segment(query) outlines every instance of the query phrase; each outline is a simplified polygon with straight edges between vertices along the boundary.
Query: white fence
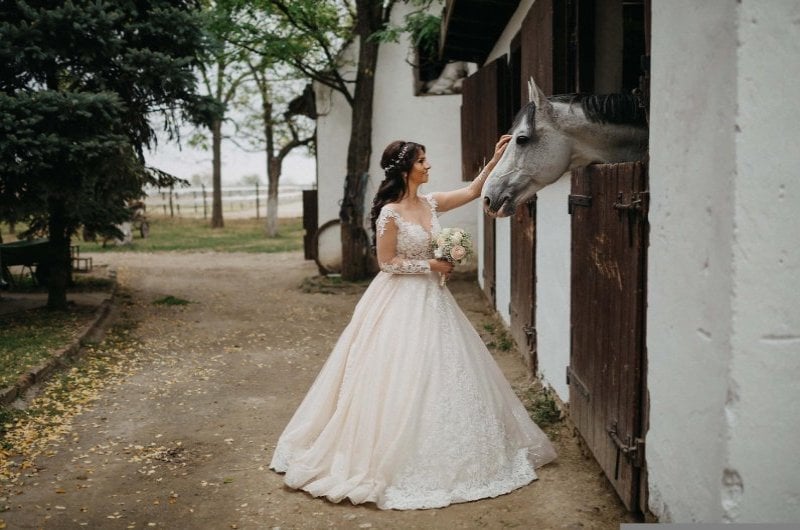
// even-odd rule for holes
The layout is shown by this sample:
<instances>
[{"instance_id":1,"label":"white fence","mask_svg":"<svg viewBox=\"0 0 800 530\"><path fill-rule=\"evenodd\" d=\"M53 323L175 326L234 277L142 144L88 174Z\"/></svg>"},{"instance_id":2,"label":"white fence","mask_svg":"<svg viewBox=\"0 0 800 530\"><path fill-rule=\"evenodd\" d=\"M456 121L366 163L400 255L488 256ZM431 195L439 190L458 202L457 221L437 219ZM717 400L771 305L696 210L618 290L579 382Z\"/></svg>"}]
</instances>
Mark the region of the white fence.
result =
<instances>
[{"instance_id":1,"label":"white fence","mask_svg":"<svg viewBox=\"0 0 800 530\"><path fill-rule=\"evenodd\" d=\"M211 217L212 199L212 187L156 188L146 190L147 196L145 200L147 215L175 217L198 217L207 218ZM257 186L225 186L221 189L223 214L229 217L252 218L266 217L267 186ZM278 217L302 217L302 190L312 188L307 186L281 185L279 189L278 204Z\"/></svg>"}]
</instances>

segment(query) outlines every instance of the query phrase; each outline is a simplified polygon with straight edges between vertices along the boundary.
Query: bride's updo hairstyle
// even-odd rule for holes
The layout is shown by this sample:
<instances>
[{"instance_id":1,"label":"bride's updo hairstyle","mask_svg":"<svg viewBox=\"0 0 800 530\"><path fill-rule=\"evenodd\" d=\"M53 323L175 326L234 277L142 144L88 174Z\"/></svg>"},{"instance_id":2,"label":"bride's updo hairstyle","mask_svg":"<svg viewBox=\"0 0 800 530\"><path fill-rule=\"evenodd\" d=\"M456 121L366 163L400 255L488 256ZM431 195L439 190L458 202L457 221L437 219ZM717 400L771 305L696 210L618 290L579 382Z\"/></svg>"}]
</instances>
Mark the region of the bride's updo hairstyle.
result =
<instances>
[{"instance_id":1,"label":"bride's updo hairstyle","mask_svg":"<svg viewBox=\"0 0 800 530\"><path fill-rule=\"evenodd\" d=\"M373 249L375 245L376 222L383 206L398 200L408 191L408 185L405 177L410 171L420 151L425 152L425 147L417 143L397 140L391 143L386 147L381 158L380 166L384 171L384 177L373 200L371 212L371 224L373 235Z\"/></svg>"}]
</instances>

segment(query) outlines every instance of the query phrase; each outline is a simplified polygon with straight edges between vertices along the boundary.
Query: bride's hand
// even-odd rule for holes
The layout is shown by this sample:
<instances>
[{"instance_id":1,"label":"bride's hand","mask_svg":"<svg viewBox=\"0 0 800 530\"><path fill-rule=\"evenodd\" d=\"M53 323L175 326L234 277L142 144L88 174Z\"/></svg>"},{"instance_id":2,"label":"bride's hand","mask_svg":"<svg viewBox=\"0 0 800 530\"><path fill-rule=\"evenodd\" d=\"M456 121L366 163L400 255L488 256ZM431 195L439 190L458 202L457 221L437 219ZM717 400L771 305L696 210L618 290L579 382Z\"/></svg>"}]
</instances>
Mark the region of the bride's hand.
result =
<instances>
[{"instance_id":1,"label":"bride's hand","mask_svg":"<svg viewBox=\"0 0 800 530\"><path fill-rule=\"evenodd\" d=\"M502 135L495 146L495 150L493 156L493 161L499 161L513 136L511 135Z\"/></svg>"},{"instance_id":2,"label":"bride's hand","mask_svg":"<svg viewBox=\"0 0 800 530\"><path fill-rule=\"evenodd\" d=\"M454 264L446 260L430 259L429 263L431 271L441 273L447 275L451 274L454 268Z\"/></svg>"}]
</instances>

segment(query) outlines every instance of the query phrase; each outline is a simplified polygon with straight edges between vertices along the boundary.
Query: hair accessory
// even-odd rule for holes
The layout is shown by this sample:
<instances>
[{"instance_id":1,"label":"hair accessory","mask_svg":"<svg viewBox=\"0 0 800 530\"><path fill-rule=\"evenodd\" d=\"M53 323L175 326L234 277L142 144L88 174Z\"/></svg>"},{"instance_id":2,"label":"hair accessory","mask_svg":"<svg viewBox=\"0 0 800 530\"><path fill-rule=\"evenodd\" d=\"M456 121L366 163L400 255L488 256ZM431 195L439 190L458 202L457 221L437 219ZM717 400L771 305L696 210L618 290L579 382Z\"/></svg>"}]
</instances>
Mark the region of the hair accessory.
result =
<instances>
[{"instance_id":1,"label":"hair accessory","mask_svg":"<svg viewBox=\"0 0 800 530\"><path fill-rule=\"evenodd\" d=\"M384 169L385 173L389 171L396 168L401 163L407 152L410 145L410 142L405 142L397 157L394 158Z\"/></svg>"}]
</instances>

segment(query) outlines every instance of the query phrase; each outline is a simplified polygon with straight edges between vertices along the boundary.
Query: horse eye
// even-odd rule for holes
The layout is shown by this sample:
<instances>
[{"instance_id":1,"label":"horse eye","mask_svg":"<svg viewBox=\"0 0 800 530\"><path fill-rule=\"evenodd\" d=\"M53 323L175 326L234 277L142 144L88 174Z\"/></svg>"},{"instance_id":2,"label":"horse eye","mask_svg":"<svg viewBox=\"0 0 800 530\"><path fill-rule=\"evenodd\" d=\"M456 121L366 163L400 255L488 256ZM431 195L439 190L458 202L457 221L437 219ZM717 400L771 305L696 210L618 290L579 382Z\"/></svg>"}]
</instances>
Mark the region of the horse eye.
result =
<instances>
[{"instance_id":1,"label":"horse eye","mask_svg":"<svg viewBox=\"0 0 800 530\"><path fill-rule=\"evenodd\" d=\"M519 145L524 145L528 143L530 139L528 136L523 135L519 135L516 139L516 143Z\"/></svg>"}]
</instances>

